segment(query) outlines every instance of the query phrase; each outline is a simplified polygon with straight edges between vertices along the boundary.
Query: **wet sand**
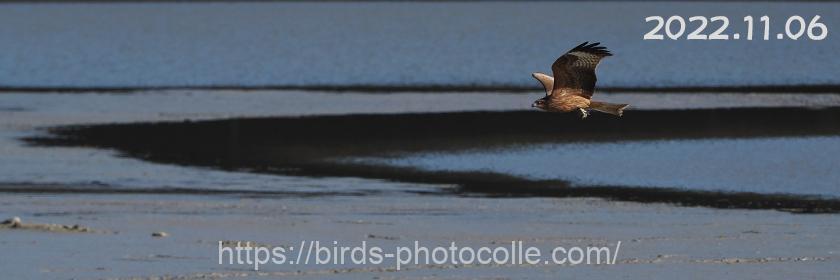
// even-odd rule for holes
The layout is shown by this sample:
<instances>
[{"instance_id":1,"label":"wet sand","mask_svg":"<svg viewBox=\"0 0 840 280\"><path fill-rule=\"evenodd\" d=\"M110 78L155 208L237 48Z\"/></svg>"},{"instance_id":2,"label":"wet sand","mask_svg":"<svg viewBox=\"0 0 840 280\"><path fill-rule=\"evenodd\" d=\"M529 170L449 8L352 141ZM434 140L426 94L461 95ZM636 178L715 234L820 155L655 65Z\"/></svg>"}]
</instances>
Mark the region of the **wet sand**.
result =
<instances>
[{"instance_id":1,"label":"wet sand","mask_svg":"<svg viewBox=\"0 0 840 280\"><path fill-rule=\"evenodd\" d=\"M4 275L10 279L39 278L115 279L269 279L277 277L320 279L379 279L528 278L545 279L591 277L600 278L671 279L677 274L700 278L748 278L758 275L763 279L788 279L792 278L829 279L838 273L838 219L833 215L792 215L775 211L729 210L620 202L586 198L487 198L413 195L339 196L308 198L270 198L233 196L175 195L7 194L0 197L0 215L17 214L30 221L81 225L110 233L65 233L0 229L0 243L3 247ZM414 239L429 245L445 245L449 242L473 246L496 246L518 240L546 250L555 246L613 246L620 240L623 244L616 265L479 265L471 266L431 265L411 266L395 272L393 264L371 265L263 265L258 273L246 265L217 265L218 242L248 241L271 246L293 246L303 240L337 240L343 244L358 245L363 241L385 248L411 245ZM169 237L155 238L151 233L166 231Z\"/></svg>"}]
</instances>

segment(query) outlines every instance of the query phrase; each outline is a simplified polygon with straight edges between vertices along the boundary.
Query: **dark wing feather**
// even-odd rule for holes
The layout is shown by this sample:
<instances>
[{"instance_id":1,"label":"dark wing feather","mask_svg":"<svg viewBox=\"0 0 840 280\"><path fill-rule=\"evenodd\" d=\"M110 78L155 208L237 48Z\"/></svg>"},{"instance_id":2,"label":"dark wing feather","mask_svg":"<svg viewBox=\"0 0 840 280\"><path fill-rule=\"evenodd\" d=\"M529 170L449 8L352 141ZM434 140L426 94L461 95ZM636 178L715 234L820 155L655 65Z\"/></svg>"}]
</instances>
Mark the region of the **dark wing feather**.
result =
<instances>
[{"instance_id":1,"label":"dark wing feather","mask_svg":"<svg viewBox=\"0 0 840 280\"><path fill-rule=\"evenodd\" d=\"M552 65L552 70L554 78L554 85L552 91L552 96L559 96L565 94L572 94L590 98L594 92L595 85L597 80L595 70L601 59L612 55L606 48L597 43L591 43L585 42L577 46L558 58Z\"/></svg>"}]
</instances>

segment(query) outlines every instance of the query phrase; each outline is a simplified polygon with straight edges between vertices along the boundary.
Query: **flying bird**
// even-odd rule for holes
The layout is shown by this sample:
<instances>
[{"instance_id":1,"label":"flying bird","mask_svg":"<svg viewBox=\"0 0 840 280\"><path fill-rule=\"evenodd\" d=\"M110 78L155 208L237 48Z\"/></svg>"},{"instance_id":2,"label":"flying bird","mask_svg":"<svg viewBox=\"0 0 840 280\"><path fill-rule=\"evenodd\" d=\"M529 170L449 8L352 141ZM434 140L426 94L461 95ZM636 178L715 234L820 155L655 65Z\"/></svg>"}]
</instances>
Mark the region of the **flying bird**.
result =
<instances>
[{"instance_id":1,"label":"flying bird","mask_svg":"<svg viewBox=\"0 0 840 280\"><path fill-rule=\"evenodd\" d=\"M535 101L531 106L550 112L566 112L579 111L583 119L589 115L588 109L611 114L621 117L624 109L630 104L615 104L590 100L595 90L596 79L595 70L601 59L612 55L606 48L597 43L584 42L561 56L551 65L553 77L538 72L531 75L545 87L546 96Z\"/></svg>"}]
</instances>

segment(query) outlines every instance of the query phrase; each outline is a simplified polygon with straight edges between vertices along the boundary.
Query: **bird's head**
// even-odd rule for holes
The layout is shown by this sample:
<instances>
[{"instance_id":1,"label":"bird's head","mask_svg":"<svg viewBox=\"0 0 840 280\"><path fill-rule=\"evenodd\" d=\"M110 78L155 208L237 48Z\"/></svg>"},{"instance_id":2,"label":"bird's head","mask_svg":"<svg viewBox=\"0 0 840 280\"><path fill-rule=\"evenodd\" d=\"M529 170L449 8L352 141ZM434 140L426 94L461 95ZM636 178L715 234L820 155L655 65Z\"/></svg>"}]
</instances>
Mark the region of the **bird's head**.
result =
<instances>
[{"instance_id":1,"label":"bird's head","mask_svg":"<svg viewBox=\"0 0 840 280\"><path fill-rule=\"evenodd\" d=\"M532 107L541 109L546 110L547 106L547 97L544 97L533 102L531 106Z\"/></svg>"}]
</instances>

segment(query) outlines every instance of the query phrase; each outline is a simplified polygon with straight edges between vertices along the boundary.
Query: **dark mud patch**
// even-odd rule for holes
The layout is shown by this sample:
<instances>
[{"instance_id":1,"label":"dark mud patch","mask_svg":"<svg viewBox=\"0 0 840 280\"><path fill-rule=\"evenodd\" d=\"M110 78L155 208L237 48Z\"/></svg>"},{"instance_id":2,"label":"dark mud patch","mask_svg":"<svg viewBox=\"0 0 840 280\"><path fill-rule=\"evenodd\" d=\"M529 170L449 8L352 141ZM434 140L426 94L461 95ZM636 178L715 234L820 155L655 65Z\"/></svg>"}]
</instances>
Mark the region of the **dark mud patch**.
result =
<instances>
[{"instance_id":1,"label":"dark mud patch","mask_svg":"<svg viewBox=\"0 0 840 280\"><path fill-rule=\"evenodd\" d=\"M383 193L374 190L356 191L313 191L311 192L303 191L263 190L245 189L238 189L234 188L228 189L190 188L163 187L157 188L138 188L115 186L104 184L43 184L21 183L0 183L0 192L5 193L20 193L31 194L35 193L52 194L144 194L157 195L161 194L166 195L203 195L226 196L245 197L306 198L324 196L362 196L379 194Z\"/></svg>"},{"instance_id":2,"label":"dark mud patch","mask_svg":"<svg viewBox=\"0 0 840 280\"><path fill-rule=\"evenodd\" d=\"M346 157L393 156L417 152L454 151L564 142L610 142L631 140L778 137L840 135L840 108L813 109L799 108L747 108L743 109L631 111L621 118L598 114L582 121L574 114L553 114L534 112L471 112L385 115L361 115L235 119L194 122L179 122L95 125L51 128L49 136L25 139L33 145L78 146L116 149L125 155L155 162L301 176L344 176L383 179L410 182L458 185L440 192L464 195L486 195L500 197L544 196L563 197L599 197L626 201L675 203L680 205L724 208L769 209L810 213L840 212L840 200L809 196L697 191L676 189L620 186L569 187L568 183L560 180L530 180L504 174L481 172L441 172L336 161Z\"/></svg>"},{"instance_id":3,"label":"dark mud patch","mask_svg":"<svg viewBox=\"0 0 840 280\"><path fill-rule=\"evenodd\" d=\"M104 231L100 231L85 227L77 224L75 225L46 224L38 223L25 223L18 217L13 217L0 223L0 230L25 230L49 232L66 233L109 233Z\"/></svg>"},{"instance_id":4,"label":"dark mud patch","mask_svg":"<svg viewBox=\"0 0 840 280\"><path fill-rule=\"evenodd\" d=\"M512 84L488 85L462 84L387 85L350 84L340 85L235 85L180 86L176 85L125 87L109 87L105 86L95 87L48 87L26 86L20 87L0 85L0 93L63 93L69 94L82 93L105 93L120 94L152 91L173 90L210 91L219 90L262 91L268 90L273 91L293 90L345 93L449 93L455 92L466 93L517 93L540 92L544 90L540 87L516 85ZM840 85L832 84L814 84L810 85L751 85L729 86L694 86L672 87L601 87L598 91L605 92L638 93L765 93L769 94L778 93L800 93L804 94L823 93L840 93Z\"/></svg>"},{"instance_id":5,"label":"dark mud patch","mask_svg":"<svg viewBox=\"0 0 840 280\"><path fill-rule=\"evenodd\" d=\"M0 106L0 112L20 112L29 111L28 109L21 107L12 107Z\"/></svg>"}]
</instances>

